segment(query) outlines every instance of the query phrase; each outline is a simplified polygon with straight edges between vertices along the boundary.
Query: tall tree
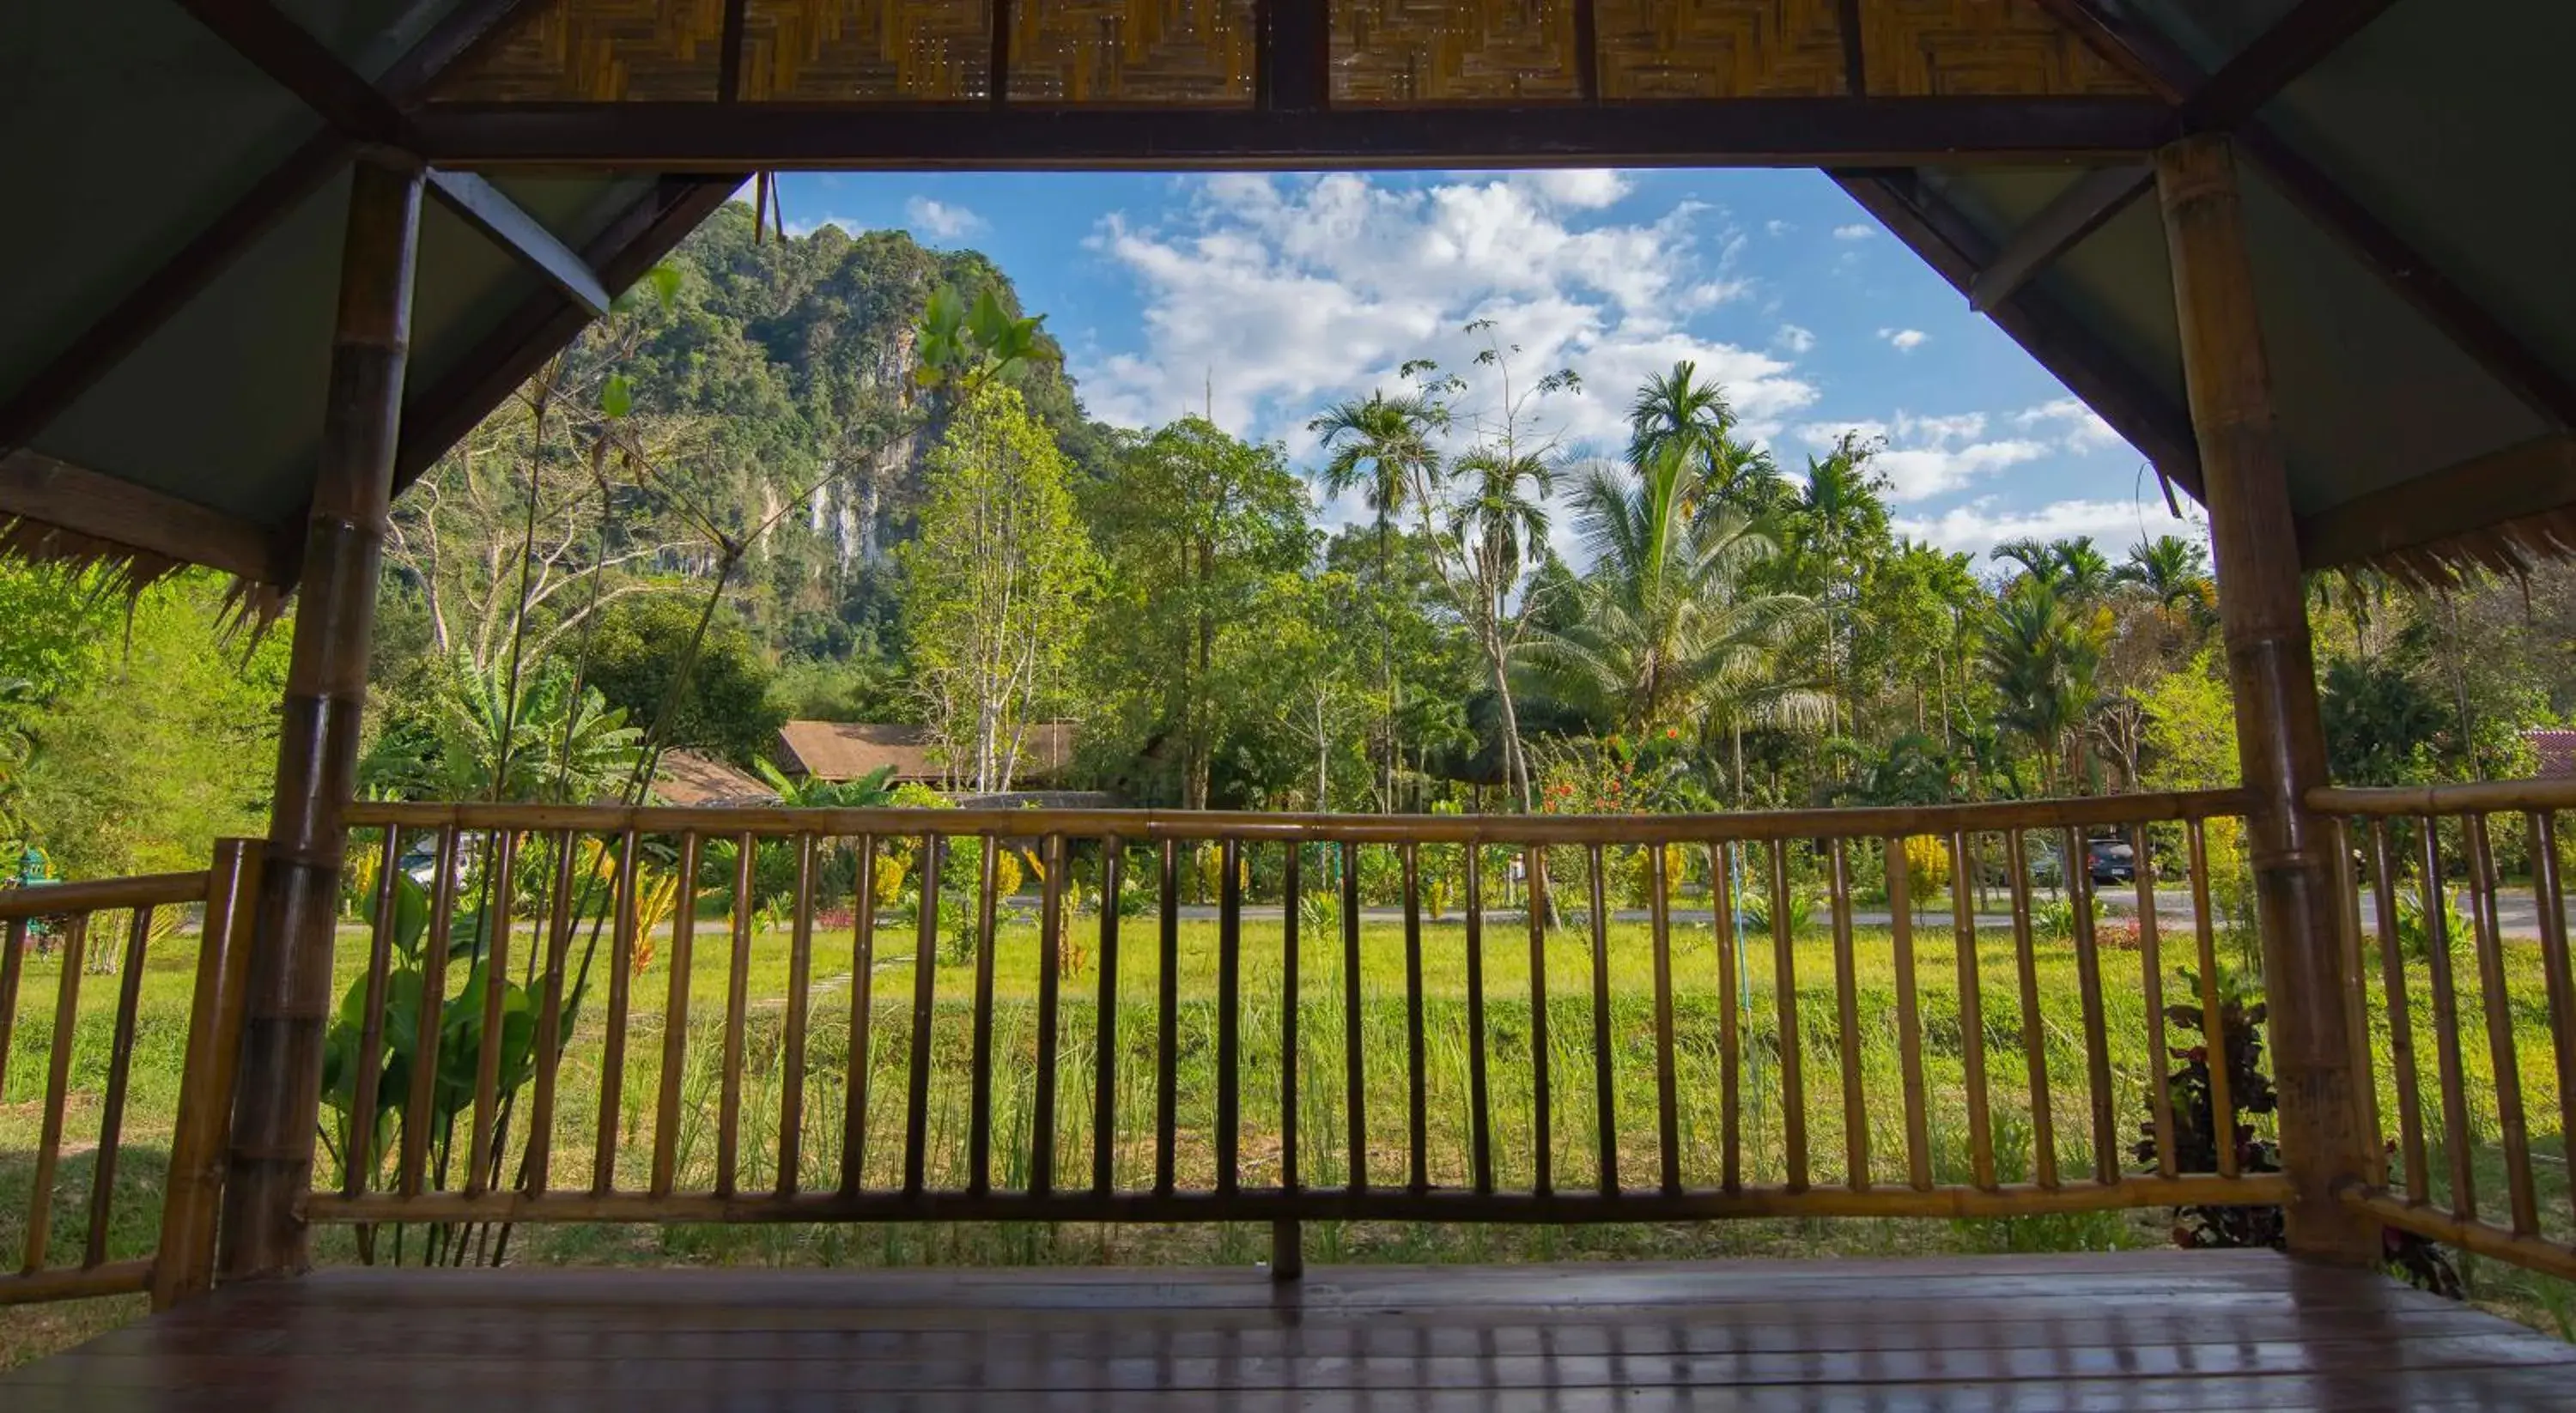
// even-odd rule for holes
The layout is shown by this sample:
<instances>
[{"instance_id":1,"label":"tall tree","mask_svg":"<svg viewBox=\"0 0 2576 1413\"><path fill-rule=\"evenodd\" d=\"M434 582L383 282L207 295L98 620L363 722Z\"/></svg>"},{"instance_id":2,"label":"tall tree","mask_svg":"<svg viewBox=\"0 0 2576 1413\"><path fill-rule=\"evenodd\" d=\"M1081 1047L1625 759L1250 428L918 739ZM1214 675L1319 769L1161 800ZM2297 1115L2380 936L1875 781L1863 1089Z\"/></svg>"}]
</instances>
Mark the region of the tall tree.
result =
<instances>
[{"instance_id":1,"label":"tall tree","mask_svg":"<svg viewBox=\"0 0 2576 1413\"><path fill-rule=\"evenodd\" d=\"M1126 450L1081 498L1105 570L1102 599L1089 624L1088 658L1100 711L1085 752L1139 763L1160 759L1166 784L1146 791L1197 810L1209 805L1214 758L1222 740L1251 722L1266 720L1265 704L1237 688L1264 652L1282 607L1272 601L1279 576L1304 571L1313 555L1306 490L1275 446L1247 444L1194 416L1162 428Z\"/></svg>"},{"instance_id":2,"label":"tall tree","mask_svg":"<svg viewBox=\"0 0 2576 1413\"><path fill-rule=\"evenodd\" d=\"M1028 728L1045 710L1060 706L1078 634L1080 608L1096 577L1096 559L1071 497L1067 460L1012 387L996 378L976 384L934 453L918 539L904 547L905 605L912 624L915 680L956 788L985 794L1009 790Z\"/></svg>"},{"instance_id":3,"label":"tall tree","mask_svg":"<svg viewBox=\"0 0 2576 1413\"><path fill-rule=\"evenodd\" d=\"M1436 471L1440 460L1434 437L1446 426L1445 410L1436 399L1417 395L1390 396L1375 390L1367 398L1341 401L1308 423L1330 455L1320 479L1328 497L1358 490L1374 518L1377 554L1381 674L1385 727L1380 809L1392 809L1398 758L1396 673L1394 668L1390 539L1394 521Z\"/></svg>"}]
</instances>

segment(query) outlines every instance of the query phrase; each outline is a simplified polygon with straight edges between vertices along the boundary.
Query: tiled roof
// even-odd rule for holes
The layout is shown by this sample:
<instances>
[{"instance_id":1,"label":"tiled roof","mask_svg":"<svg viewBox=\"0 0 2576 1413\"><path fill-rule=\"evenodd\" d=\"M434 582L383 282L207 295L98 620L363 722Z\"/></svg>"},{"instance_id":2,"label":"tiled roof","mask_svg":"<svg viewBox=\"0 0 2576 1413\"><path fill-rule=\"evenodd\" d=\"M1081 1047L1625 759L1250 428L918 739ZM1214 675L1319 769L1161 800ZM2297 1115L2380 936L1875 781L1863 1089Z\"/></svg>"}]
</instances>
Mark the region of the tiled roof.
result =
<instances>
[{"instance_id":1,"label":"tiled roof","mask_svg":"<svg viewBox=\"0 0 2576 1413\"><path fill-rule=\"evenodd\" d=\"M909 725L791 720L782 725L779 735L783 765L789 772L836 782L857 779L892 765L894 782L944 783L948 773L936 755L936 744L927 728ZM1071 761L1075 731L1071 723L1043 723L1029 726L1016 775L1019 781L1037 783L1060 778Z\"/></svg>"}]
</instances>

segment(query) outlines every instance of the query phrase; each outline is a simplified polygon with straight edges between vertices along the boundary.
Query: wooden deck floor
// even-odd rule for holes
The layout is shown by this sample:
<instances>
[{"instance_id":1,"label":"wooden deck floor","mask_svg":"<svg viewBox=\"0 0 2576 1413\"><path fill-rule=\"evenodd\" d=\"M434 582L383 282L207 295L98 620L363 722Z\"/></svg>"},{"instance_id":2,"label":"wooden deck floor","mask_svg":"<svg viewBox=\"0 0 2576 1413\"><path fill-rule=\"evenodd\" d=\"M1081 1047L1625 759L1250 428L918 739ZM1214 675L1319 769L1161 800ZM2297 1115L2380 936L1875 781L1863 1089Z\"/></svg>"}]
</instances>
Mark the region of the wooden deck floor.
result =
<instances>
[{"instance_id":1,"label":"wooden deck floor","mask_svg":"<svg viewBox=\"0 0 2576 1413\"><path fill-rule=\"evenodd\" d=\"M1153 1270L774 1272L679 1270L341 1271L233 1290L0 1378L0 1408L10 1413L192 1409L250 1413L658 1413L662 1410L1312 1410L1394 1410L1963 1409L2569 1408L2576 1405L2576 1349L2377 1277L2303 1267L2262 1253L2156 1253L1922 1261L1315 1269L1301 1285L1275 1289L1260 1272Z\"/></svg>"}]
</instances>

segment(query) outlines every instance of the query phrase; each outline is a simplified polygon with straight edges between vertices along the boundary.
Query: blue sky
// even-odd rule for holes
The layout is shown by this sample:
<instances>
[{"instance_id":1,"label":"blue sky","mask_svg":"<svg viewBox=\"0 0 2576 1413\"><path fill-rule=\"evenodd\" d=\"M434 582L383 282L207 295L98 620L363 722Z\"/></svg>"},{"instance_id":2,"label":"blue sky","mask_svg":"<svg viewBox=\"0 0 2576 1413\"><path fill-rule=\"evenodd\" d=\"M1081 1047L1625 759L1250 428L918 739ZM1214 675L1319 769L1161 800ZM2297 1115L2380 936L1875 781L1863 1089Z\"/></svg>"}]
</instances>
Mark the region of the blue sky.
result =
<instances>
[{"instance_id":1,"label":"blue sky","mask_svg":"<svg viewBox=\"0 0 2576 1413\"><path fill-rule=\"evenodd\" d=\"M1421 356L1474 376L1471 319L1491 318L1525 378L1572 367L1584 385L1524 409L1568 453L1616 448L1623 405L1643 376L1687 357L1727 385L1745 428L1794 469L1848 428L1879 440L1899 528L1950 548L1978 552L2015 535L2093 534L2114 556L2141 536L2198 529L2172 521L2146 462L1821 174L1807 171L1573 172L1177 176L1150 174L790 175L780 194L788 227L905 228L931 246L979 248L997 261L1061 343L1092 414L1137 427L1208 407L1229 432L1283 443L1300 466L1315 460L1305 421L1328 402L1396 383L1398 365ZM1491 377L1477 377L1465 400L1490 414L1501 400Z\"/></svg>"}]
</instances>

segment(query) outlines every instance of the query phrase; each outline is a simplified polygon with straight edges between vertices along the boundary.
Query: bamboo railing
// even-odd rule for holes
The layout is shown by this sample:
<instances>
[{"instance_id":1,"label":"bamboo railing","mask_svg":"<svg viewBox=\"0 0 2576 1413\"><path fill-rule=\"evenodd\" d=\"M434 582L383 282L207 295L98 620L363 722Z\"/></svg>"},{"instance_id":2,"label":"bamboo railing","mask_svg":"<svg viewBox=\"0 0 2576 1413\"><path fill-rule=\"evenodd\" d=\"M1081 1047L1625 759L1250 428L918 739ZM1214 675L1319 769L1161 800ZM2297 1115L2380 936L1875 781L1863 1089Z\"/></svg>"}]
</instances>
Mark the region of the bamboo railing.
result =
<instances>
[{"instance_id":1,"label":"bamboo railing","mask_svg":"<svg viewBox=\"0 0 2576 1413\"><path fill-rule=\"evenodd\" d=\"M366 955L347 978L355 1059L323 1118L341 1160L304 1202L310 1221L361 1225L632 1221L1271 1221L1288 1271L1301 1221L1578 1222L1782 1216L1993 1217L2142 1206L2278 1203L2280 1175L2182 1162L2166 1087L2165 970L2218 971L2202 830L2242 802L2217 792L1915 809L1660 817L1338 816L1100 811L657 809L360 803L351 815L380 882ZM2094 894L2084 840L2126 836L2143 861L2124 922ZM1906 840L1955 881L1945 915L1921 910ZM1038 878L1016 903L996 877L1023 860ZM1796 917L1810 875L1824 887L1812 926Z\"/></svg>"},{"instance_id":2,"label":"bamboo railing","mask_svg":"<svg viewBox=\"0 0 2576 1413\"><path fill-rule=\"evenodd\" d=\"M2343 1197L2391 1226L2550 1274L2576 1279L2576 1203L2568 1176L2576 1156L2576 978L2571 972L2565 877L2576 835L2562 830L2562 816L2576 808L2576 781L2560 779L2383 789L2329 789L2310 792L2310 808L2338 821L2352 982L2346 1000L2366 1048L2354 1063L2376 1081L2361 1088L2367 1131L2387 1134L2386 1115L2396 1122L2389 1157L2373 1180L2347 1185Z\"/></svg>"},{"instance_id":3,"label":"bamboo railing","mask_svg":"<svg viewBox=\"0 0 2576 1413\"><path fill-rule=\"evenodd\" d=\"M247 905L255 889L260 846L252 841L220 841L210 870L0 891L0 1095L6 1094L13 1044L31 1020L47 1020L39 1134L34 1149L23 1241L15 1271L0 1273L0 1304L21 1304L150 1291L158 1308L212 1288L217 1210L238 1054L249 953ZM179 912L202 906L190 1013L155 1252L111 1258L144 976L154 948L174 942ZM96 1072L84 1072L83 992L89 986L113 986L115 998ZM85 1202L65 1190L64 1154L82 1135L74 1133L73 1110L97 1105ZM85 1236L76 1251L63 1251L54 1239L56 1215L68 1196L85 1215ZM49 1009L40 991L42 976L54 978Z\"/></svg>"}]
</instances>

